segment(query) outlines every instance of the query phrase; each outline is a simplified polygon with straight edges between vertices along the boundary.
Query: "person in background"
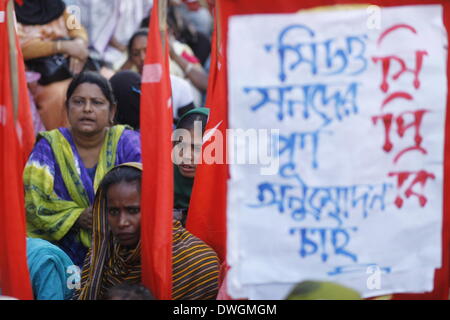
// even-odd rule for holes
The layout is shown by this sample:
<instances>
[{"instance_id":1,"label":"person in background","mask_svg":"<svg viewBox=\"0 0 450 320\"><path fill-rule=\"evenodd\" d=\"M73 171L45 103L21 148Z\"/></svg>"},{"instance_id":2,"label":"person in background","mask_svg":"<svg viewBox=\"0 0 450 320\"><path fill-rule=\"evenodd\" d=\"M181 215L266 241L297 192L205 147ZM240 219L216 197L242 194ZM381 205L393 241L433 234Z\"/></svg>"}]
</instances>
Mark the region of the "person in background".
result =
<instances>
[{"instance_id":1,"label":"person in background","mask_svg":"<svg viewBox=\"0 0 450 320\"><path fill-rule=\"evenodd\" d=\"M109 82L98 73L84 72L74 78L67 91L66 110L70 124L70 128L62 128L40 133L24 170L25 203L28 236L47 240L59 246L77 266L82 266L88 248L91 244L92 208L95 192L101 180L108 170L120 163L131 161L141 161L141 151L139 134L122 125L112 126L116 110L116 102Z\"/></svg>"},{"instance_id":2,"label":"person in background","mask_svg":"<svg viewBox=\"0 0 450 320\"><path fill-rule=\"evenodd\" d=\"M141 76L137 73L130 70L122 71L115 74L110 80L113 92L117 100L116 123L130 126L136 130L140 130L140 110Z\"/></svg>"},{"instance_id":3,"label":"person in background","mask_svg":"<svg viewBox=\"0 0 450 320\"><path fill-rule=\"evenodd\" d=\"M204 66L210 54L211 48L211 43L209 37L202 32L197 30L195 26L189 21L181 15L179 7L175 6L172 6L168 8L167 21L169 27L172 32L173 36L179 41L188 45L193 52L195 56L199 59L202 66Z\"/></svg>"},{"instance_id":4,"label":"person in background","mask_svg":"<svg viewBox=\"0 0 450 320\"><path fill-rule=\"evenodd\" d=\"M77 274L77 268L71 269L74 265L72 261L61 249L47 241L35 238L27 238L27 259L33 293L36 300L71 300L73 293L73 288L75 288L77 280L80 281L80 273ZM74 279L73 283L70 277L73 274Z\"/></svg>"},{"instance_id":5,"label":"person in background","mask_svg":"<svg viewBox=\"0 0 450 320\"><path fill-rule=\"evenodd\" d=\"M136 130L140 130L140 104L141 82L141 76L136 72L129 70L117 72L110 80L114 93L114 94L117 99L117 107L116 122L119 124L128 124ZM189 84L185 80L170 74L172 93L172 104L173 108L174 124L176 124L179 118L185 113L195 108L192 95Z\"/></svg>"},{"instance_id":6,"label":"person in background","mask_svg":"<svg viewBox=\"0 0 450 320\"><path fill-rule=\"evenodd\" d=\"M194 100L190 86L188 82L182 78L174 75L170 75L172 94L172 102L173 110L174 126L178 123L180 117L182 117L185 113L197 107L194 104Z\"/></svg>"},{"instance_id":7,"label":"person in background","mask_svg":"<svg viewBox=\"0 0 450 320\"><path fill-rule=\"evenodd\" d=\"M205 1L193 0L172 0L173 4L180 10L180 13L186 21L189 21L195 28L198 31L210 38L212 33L213 25L213 17L208 9L208 5Z\"/></svg>"},{"instance_id":8,"label":"person in background","mask_svg":"<svg viewBox=\"0 0 450 320\"><path fill-rule=\"evenodd\" d=\"M151 292L147 288L140 284L136 285L125 283L118 285L109 289L105 295L105 300L155 300L155 298Z\"/></svg>"},{"instance_id":9,"label":"person in background","mask_svg":"<svg viewBox=\"0 0 450 320\"><path fill-rule=\"evenodd\" d=\"M24 0L22 5L14 2L17 21L17 31L25 63L30 63L32 59L49 57L61 54L70 58L69 70L74 74L81 72L88 58L88 38L85 29L66 10L65 3L61 0ZM64 107L64 96L71 79L66 77L65 79L43 85L39 85L36 89L34 97L40 116L46 130L50 130L69 125ZM77 28L69 28L72 22Z\"/></svg>"},{"instance_id":10,"label":"person in background","mask_svg":"<svg viewBox=\"0 0 450 320\"><path fill-rule=\"evenodd\" d=\"M209 113L209 109L205 108L196 108L184 114L180 119L176 127L175 140L174 144L181 152L175 151L176 161L174 165L174 210L177 218L184 225L186 220L197 166L196 161L201 154L202 140L198 141L195 140L197 136L201 138L204 132L208 119ZM191 138L189 142L183 141L183 137L178 135L187 130ZM197 122L201 131L198 135L194 134L194 129ZM190 152L185 153L183 152L190 150ZM176 132L180 129L184 130Z\"/></svg>"},{"instance_id":11,"label":"person in background","mask_svg":"<svg viewBox=\"0 0 450 320\"><path fill-rule=\"evenodd\" d=\"M192 53L192 50L188 50L186 46L175 40L173 36L170 36L172 40L170 50L170 71L171 75L177 76L188 81L195 106L201 106L203 103L203 99L202 92L205 92L208 82L208 76L198 61ZM138 73L142 75L144 68L147 47L148 29L139 29L132 37L128 45L129 61L123 66L122 70L130 69L137 70Z\"/></svg>"},{"instance_id":12,"label":"person in background","mask_svg":"<svg viewBox=\"0 0 450 320\"><path fill-rule=\"evenodd\" d=\"M75 6L74 9L79 12L82 24L87 29L89 36L89 48L92 55L110 64L114 70L118 70L127 59L126 50L126 45L129 39L132 35L139 27L139 23L144 17L148 16L153 4L151 0L64 0L68 6Z\"/></svg>"},{"instance_id":13,"label":"person in background","mask_svg":"<svg viewBox=\"0 0 450 320\"><path fill-rule=\"evenodd\" d=\"M127 163L114 168L106 175L97 191L93 210L94 214L93 225L93 243L86 259L81 278L81 289L75 293L75 297L80 300L91 300L104 299L107 292L113 287L123 283L132 284L141 284L141 213L140 209L141 195L142 163ZM214 250L183 228L179 221L174 221L173 226L172 251L173 249L172 300L194 300L215 299L218 291L219 267L218 257Z\"/></svg>"},{"instance_id":14,"label":"person in background","mask_svg":"<svg viewBox=\"0 0 450 320\"><path fill-rule=\"evenodd\" d=\"M148 32L148 28L140 28L132 35L128 42L127 47L128 59L121 68L121 70L131 70L137 72L142 75L146 55L147 45Z\"/></svg>"},{"instance_id":15,"label":"person in background","mask_svg":"<svg viewBox=\"0 0 450 320\"><path fill-rule=\"evenodd\" d=\"M38 85L37 81L38 81L40 77L39 73L27 71L26 76L30 106L32 116L33 124L35 135L39 134L38 133L46 130L43 124L35 103L34 98Z\"/></svg>"}]
</instances>

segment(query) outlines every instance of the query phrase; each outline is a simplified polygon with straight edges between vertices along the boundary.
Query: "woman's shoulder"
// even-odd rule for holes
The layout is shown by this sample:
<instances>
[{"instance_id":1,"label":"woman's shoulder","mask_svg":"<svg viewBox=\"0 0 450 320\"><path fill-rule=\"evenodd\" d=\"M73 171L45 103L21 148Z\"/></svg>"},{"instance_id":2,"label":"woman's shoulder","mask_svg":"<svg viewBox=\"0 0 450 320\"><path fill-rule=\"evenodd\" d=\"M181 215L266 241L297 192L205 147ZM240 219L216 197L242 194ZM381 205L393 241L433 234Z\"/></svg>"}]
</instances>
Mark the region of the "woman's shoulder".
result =
<instances>
[{"instance_id":1,"label":"woman's shoulder","mask_svg":"<svg viewBox=\"0 0 450 320\"><path fill-rule=\"evenodd\" d=\"M126 137L130 137L135 138L135 137L139 138L140 137L140 133L132 128L128 126L127 125L123 131L122 135Z\"/></svg>"},{"instance_id":2,"label":"woman's shoulder","mask_svg":"<svg viewBox=\"0 0 450 320\"><path fill-rule=\"evenodd\" d=\"M121 145L131 147L139 147L140 150L140 133L132 129L131 127L127 126L114 126L116 127L112 127L116 130L122 130L118 143Z\"/></svg>"},{"instance_id":3,"label":"woman's shoulder","mask_svg":"<svg viewBox=\"0 0 450 320\"><path fill-rule=\"evenodd\" d=\"M117 130L122 130L118 143L117 147L118 161L116 164L133 161L134 162L141 162L141 145L140 136L139 132L135 131L130 127L124 126L123 125L121 129L119 126L115 126L114 129Z\"/></svg>"},{"instance_id":4,"label":"woman's shoulder","mask_svg":"<svg viewBox=\"0 0 450 320\"><path fill-rule=\"evenodd\" d=\"M116 134L120 134L121 139L122 138L135 137L139 137L139 132L134 130L133 128L128 125L127 125L118 124L113 126L109 129L112 133Z\"/></svg>"},{"instance_id":5,"label":"woman's shoulder","mask_svg":"<svg viewBox=\"0 0 450 320\"><path fill-rule=\"evenodd\" d=\"M39 258L54 259L58 258L63 261L68 265L72 265L73 263L67 254L57 246L46 240L38 238L33 238L27 237L27 256L33 256L35 255Z\"/></svg>"},{"instance_id":6,"label":"woman's shoulder","mask_svg":"<svg viewBox=\"0 0 450 320\"><path fill-rule=\"evenodd\" d=\"M52 143L55 147L59 146L57 140L62 136L67 139L67 135L71 135L67 128L61 128L59 129L55 129L50 131L46 131L39 133L37 137L36 142L30 155L30 159L35 160L47 160L53 158Z\"/></svg>"},{"instance_id":7,"label":"woman's shoulder","mask_svg":"<svg viewBox=\"0 0 450 320\"><path fill-rule=\"evenodd\" d=\"M37 136L36 142L31 153L30 158L35 158L40 156L41 155L47 155L47 156L52 153L51 143L50 142L48 138L47 140L45 133L43 135L42 133Z\"/></svg>"},{"instance_id":8,"label":"woman's shoulder","mask_svg":"<svg viewBox=\"0 0 450 320\"><path fill-rule=\"evenodd\" d=\"M50 142L50 145L54 140L59 139L62 137L68 140L71 138L71 134L69 129L64 127L60 127L62 128L59 128L47 131L40 132L37 137L38 142L39 141L43 138L49 142Z\"/></svg>"}]
</instances>

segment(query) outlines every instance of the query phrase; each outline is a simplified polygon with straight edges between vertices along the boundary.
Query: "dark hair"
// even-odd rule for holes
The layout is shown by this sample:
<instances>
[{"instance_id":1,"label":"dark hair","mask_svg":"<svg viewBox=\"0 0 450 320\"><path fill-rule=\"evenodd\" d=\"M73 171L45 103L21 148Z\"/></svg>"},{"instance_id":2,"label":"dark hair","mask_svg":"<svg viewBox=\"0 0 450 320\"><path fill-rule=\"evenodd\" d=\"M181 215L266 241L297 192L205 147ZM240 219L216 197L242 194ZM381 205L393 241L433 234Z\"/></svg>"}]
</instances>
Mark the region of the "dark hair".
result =
<instances>
[{"instance_id":1,"label":"dark hair","mask_svg":"<svg viewBox=\"0 0 450 320\"><path fill-rule=\"evenodd\" d=\"M118 166L109 171L104 177L101 183L100 187L104 192L105 196L106 195L110 186L117 184L121 182L126 182L128 183L137 182L138 189L139 193L140 191L142 172L138 169L133 167L127 166Z\"/></svg>"},{"instance_id":2,"label":"dark hair","mask_svg":"<svg viewBox=\"0 0 450 320\"><path fill-rule=\"evenodd\" d=\"M109 102L111 107L116 104L116 100L110 83L108 80L98 73L90 71L86 71L81 73L74 77L69 86L67 90L66 97L66 105L68 108L68 102L70 98L78 86L84 83L89 83L97 85L101 90L103 94Z\"/></svg>"},{"instance_id":3,"label":"dark hair","mask_svg":"<svg viewBox=\"0 0 450 320\"><path fill-rule=\"evenodd\" d=\"M116 121L117 124L124 124L129 125L138 131L140 127L140 100L141 76L136 72L129 70L125 70L117 73L109 79L115 96L117 100Z\"/></svg>"},{"instance_id":4,"label":"dark hair","mask_svg":"<svg viewBox=\"0 0 450 320\"><path fill-rule=\"evenodd\" d=\"M145 17L141 22L140 27L141 28L148 28L150 23L150 16Z\"/></svg>"},{"instance_id":5,"label":"dark hair","mask_svg":"<svg viewBox=\"0 0 450 320\"><path fill-rule=\"evenodd\" d=\"M194 126L195 121L201 121L202 123L202 132L204 132L208 120L208 116L204 114L196 113L192 113L181 119L177 125L176 129L184 129L189 130L195 127Z\"/></svg>"},{"instance_id":6,"label":"dark hair","mask_svg":"<svg viewBox=\"0 0 450 320\"><path fill-rule=\"evenodd\" d=\"M177 31L178 29L177 19L176 16L175 11L178 10L174 7L170 6L167 11L167 24L168 28L173 29L171 30Z\"/></svg>"},{"instance_id":7,"label":"dark hair","mask_svg":"<svg viewBox=\"0 0 450 320\"><path fill-rule=\"evenodd\" d=\"M121 300L155 300L155 298L152 294L147 288L142 285L138 284L131 284L126 282L115 286L109 289L106 293L104 297L105 300L112 300L113 298L117 298Z\"/></svg>"},{"instance_id":8,"label":"dark hair","mask_svg":"<svg viewBox=\"0 0 450 320\"><path fill-rule=\"evenodd\" d=\"M128 55L131 56L131 51L133 43L136 38L140 36L144 36L147 37L149 32L149 29L147 28L142 28L140 29L139 29L133 34L128 43L127 50L128 48Z\"/></svg>"}]
</instances>

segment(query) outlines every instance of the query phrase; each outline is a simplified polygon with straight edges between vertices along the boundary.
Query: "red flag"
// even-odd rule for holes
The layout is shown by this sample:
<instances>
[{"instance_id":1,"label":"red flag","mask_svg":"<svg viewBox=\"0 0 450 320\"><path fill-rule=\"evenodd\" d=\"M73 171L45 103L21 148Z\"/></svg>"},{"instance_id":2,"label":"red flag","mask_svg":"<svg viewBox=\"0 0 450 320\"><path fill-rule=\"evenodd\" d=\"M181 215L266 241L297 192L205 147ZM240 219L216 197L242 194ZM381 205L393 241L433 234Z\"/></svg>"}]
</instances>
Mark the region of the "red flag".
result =
<instances>
[{"instance_id":1,"label":"red flag","mask_svg":"<svg viewBox=\"0 0 450 320\"><path fill-rule=\"evenodd\" d=\"M173 165L171 159L171 138L173 117L171 103L171 90L169 74L167 33L166 32L166 18L167 0L156 0L152 10L145 65L143 70L141 92L141 112L140 116L143 169L141 208L142 280L145 285L149 287L157 299L171 299L172 285L172 230L173 208Z\"/></svg>"},{"instance_id":2,"label":"red flag","mask_svg":"<svg viewBox=\"0 0 450 320\"><path fill-rule=\"evenodd\" d=\"M189 230L212 246L219 254L221 260L225 261L226 243L226 202L228 171L226 165L209 165L203 164L198 166L192 194L187 224ZM314 7L341 4L367 4L367 0L304 0L300 2L296 0L279 1L275 7L273 0L260 0L256 3L252 0L231 1L227 0L216 0L216 19L221 27L216 36L227 40L228 20L233 15L273 13L294 13L301 9L308 9ZM226 41L220 41L222 54L216 64L212 62L216 55L211 54L212 59L211 63L212 69L209 81L207 107L211 108L210 120L207 128L213 128L222 120L221 124L217 129L224 133L228 126L227 119L227 110ZM442 244L443 256L442 267L435 272L435 284L433 292L421 294L407 294L395 295L394 298L401 299L448 299L450 279L450 258L449 249L450 235L448 226L449 222L450 202L444 196L444 210ZM448 32L450 29L450 3L445 0L374 0L369 3L373 5L386 6L431 4L442 4L444 9L444 22ZM444 168L444 194L448 194L450 190L448 179L450 175L450 128L448 124L450 120L450 115L447 111L447 119ZM450 69L447 65L447 78L450 78ZM218 64L222 67L219 71L215 70Z\"/></svg>"},{"instance_id":3,"label":"red flag","mask_svg":"<svg viewBox=\"0 0 450 320\"><path fill-rule=\"evenodd\" d=\"M226 213L227 191L228 169L226 162L226 131L228 124L226 86L226 71L224 67L223 61L220 30L220 26L215 18L216 23L213 34L211 56L211 68L209 77L206 107L210 108L210 117L205 132L205 137L212 133L211 143L218 143L215 156L219 163L205 164L205 151L208 143L204 143L203 152L202 164L198 164L189 207L189 212L187 218L187 229L196 236L204 241L214 249L217 253L221 262L224 262L226 258ZM218 139L217 135L221 135L222 139Z\"/></svg>"},{"instance_id":4,"label":"red flag","mask_svg":"<svg viewBox=\"0 0 450 320\"><path fill-rule=\"evenodd\" d=\"M28 133L33 130L28 104L22 55L18 43L14 28L12 1L0 0L0 135L0 237L0 286L2 294L22 299L29 299L33 298L26 257L26 229L22 174L24 162L33 143L33 136Z\"/></svg>"},{"instance_id":5,"label":"red flag","mask_svg":"<svg viewBox=\"0 0 450 320\"><path fill-rule=\"evenodd\" d=\"M21 124L18 128L19 139L22 151L22 155L23 167L24 167L33 148L35 141L35 136L28 92L23 55L17 38L16 36L17 70L13 73L13 77L17 77L18 87L18 122Z\"/></svg>"}]
</instances>

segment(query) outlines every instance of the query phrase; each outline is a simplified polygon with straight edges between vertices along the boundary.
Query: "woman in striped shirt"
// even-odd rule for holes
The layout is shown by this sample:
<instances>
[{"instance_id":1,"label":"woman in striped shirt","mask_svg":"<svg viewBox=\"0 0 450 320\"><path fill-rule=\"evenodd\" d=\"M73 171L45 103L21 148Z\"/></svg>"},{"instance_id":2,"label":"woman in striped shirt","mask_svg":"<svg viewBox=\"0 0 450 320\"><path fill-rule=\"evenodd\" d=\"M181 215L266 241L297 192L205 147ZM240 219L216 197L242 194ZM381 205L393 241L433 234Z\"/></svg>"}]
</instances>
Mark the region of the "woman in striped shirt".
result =
<instances>
[{"instance_id":1,"label":"woman in striped shirt","mask_svg":"<svg viewBox=\"0 0 450 320\"><path fill-rule=\"evenodd\" d=\"M112 169L104 178L97 192L93 213L93 240L92 247L86 258L82 273L81 288L74 298L81 300L88 300L103 299L106 292L111 288L122 283L137 284L141 282L140 237L140 190L142 167L141 163L127 163ZM202 241L191 234L181 226L180 222L174 220L173 229L173 273L172 298L178 300L215 299L218 291L219 263L216 253Z\"/></svg>"}]
</instances>

